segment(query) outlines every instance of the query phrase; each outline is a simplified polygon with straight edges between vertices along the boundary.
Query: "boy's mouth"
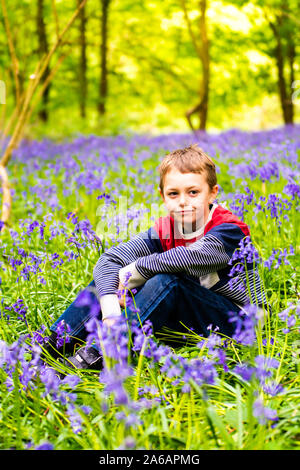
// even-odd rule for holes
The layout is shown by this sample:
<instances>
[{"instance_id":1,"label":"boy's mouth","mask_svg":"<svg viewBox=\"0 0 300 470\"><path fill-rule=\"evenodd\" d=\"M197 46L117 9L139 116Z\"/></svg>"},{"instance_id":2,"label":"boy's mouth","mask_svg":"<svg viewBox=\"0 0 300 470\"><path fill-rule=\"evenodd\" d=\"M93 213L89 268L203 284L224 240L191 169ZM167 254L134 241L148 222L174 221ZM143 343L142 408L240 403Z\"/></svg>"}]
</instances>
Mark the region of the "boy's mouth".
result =
<instances>
[{"instance_id":1,"label":"boy's mouth","mask_svg":"<svg viewBox=\"0 0 300 470\"><path fill-rule=\"evenodd\" d=\"M178 215L186 214L190 214L194 212L194 210L192 209L186 209L188 210L184 210L174 211L175 214L180 214Z\"/></svg>"}]
</instances>

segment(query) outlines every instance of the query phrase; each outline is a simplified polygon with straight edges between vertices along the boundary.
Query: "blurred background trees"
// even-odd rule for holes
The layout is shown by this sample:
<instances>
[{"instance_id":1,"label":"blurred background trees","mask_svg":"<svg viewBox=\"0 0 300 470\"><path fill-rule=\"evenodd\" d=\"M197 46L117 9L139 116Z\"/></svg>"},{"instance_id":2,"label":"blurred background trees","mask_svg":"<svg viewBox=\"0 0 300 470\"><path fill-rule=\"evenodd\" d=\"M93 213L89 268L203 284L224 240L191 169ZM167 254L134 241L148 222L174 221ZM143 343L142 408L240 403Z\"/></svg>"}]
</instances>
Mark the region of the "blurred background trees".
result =
<instances>
[{"instance_id":1,"label":"blurred background trees","mask_svg":"<svg viewBox=\"0 0 300 470\"><path fill-rule=\"evenodd\" d=\"M195 130L199 129L212 131L230 128L259 129L297 122L300 115L300 96L299 43L300 0L245 1L181 0L150 1L130 0L88 0L60 45L64 60L47 87L26 128L26 135L37 137L49 136L59 137L77 132L93 132L103 134L130 132L161 132ZM46 55L67 20L79 4L79 0L60 2L56 0L10 0L7 9L17 61L17 69L13 66L1 9L0 14L0 82L5 84L6 100L0 106L0 129L3 129L4 116L9 114L22 94L27 79L33 73L37 60ZM50 62L41 81L46 81L54 65ZM14 76L17 70L18 81Z\"/></svg>"}]
</instances>

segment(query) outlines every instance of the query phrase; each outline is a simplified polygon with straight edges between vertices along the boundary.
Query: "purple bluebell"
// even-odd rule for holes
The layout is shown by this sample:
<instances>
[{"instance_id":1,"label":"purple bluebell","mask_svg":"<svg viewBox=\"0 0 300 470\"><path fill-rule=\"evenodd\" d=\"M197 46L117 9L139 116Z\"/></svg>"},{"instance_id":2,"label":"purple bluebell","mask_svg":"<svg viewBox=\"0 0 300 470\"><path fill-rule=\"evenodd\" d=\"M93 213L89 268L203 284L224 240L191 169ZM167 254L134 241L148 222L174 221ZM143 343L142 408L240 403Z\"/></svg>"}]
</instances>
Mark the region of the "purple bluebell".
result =
<instances>
[{"instance_id":1,"label":"purple bluebell","mask_svg":"<svg viewBox=\"0 0 300 470\"><path fill-rule=\"evenodd\" d=\"M73 403L69 403L66 408L68 417L70 421L70 424L74 433L75 434L79 434L82 430L82 425L83 419L82 417L77 410L74 404Z\"/></svg>"},{"instance_id":2,"label":"purple bluebell","mask_svg":"<svg viewBox=\"0 0 300 470\"><path fill-rule=\"evenodd\" d=\"M275 396L279 394L284 392L284 387L279 383L275 381L271 381L267 383L262 386L264 393L268 394L272 396Z\"/></svg>"},{"instance_id":3,"label":"purple bluebell","mask_svg":"<svg viewBox=\"0 0 300 470\"><path fill-rule=\"evenodd\" d=\"M50 450L54 450L54 445L49 442L45 442L41 444L40 444L34 448L36 449L34 450L44 450L48 451Z\"/></svg>"},{"instance_id":4,"label":"purple bluebell","mask_svg":"<svg viewBox=\"0 0 300 470\"><path fill-rule=\"evenodd\" d=\"M56 333L57 333L56 344L57 348L61 348L65 344L70 342L71 340L70 335L71 329L69 325L64 322L64 320L62 320L57 324Z\"/></svg>"},{"instance_id":5,"label":"purple bluebell","mask_svg":"<svg viewBox=\"0 0 300 470\"><path fill-rule=\"evenodd\" d=\"M283 192L284 194L288 194L292 196L292 200L299 198L300 200L300 185L292 182L290 183L289 183L283 188Z\"/></svg>"},{"instance_id":6,"label":"purple bluebell","mask_svg":"<svg viewBox=\"0 0 300 470\"><path fill-rule=\"evenodd\" d=\"M43 393L43 397L50 393L56 399L59 395L59 388L61 380L60 379L56 371L52 368L46 366L42 368L41 368L39 376L40 376L40 380L41 380L45 387L45 392Z\"/></svg>"},{"instance_id":7,"label":"purple bluebell","mask_svg":"<svg viewBox=\"0 0 300 470\"><path fill-rule=\"evenodd\" d=\"M252 345L256 340L256 331L255 329L261 316L259 308L252 304L245 305L239 312L229 312L229 322L233 322L235 326L235 331L233 335L233 339L239 343L246 345Z\"/></svg>"},{"instance_id":8,"label":"purple bluebell","mask_svg":"<svg viewBox=\"0 0 300 470\"><path fill-rule=\"evenodd\" d=\"M257 398L253 404L253 414L258 420L260 424L266 424L266 422L270 420L275 422L278 418L276 410L270 408L265 406L262 399L261 398Z\"/></svg>"}]
</instances>

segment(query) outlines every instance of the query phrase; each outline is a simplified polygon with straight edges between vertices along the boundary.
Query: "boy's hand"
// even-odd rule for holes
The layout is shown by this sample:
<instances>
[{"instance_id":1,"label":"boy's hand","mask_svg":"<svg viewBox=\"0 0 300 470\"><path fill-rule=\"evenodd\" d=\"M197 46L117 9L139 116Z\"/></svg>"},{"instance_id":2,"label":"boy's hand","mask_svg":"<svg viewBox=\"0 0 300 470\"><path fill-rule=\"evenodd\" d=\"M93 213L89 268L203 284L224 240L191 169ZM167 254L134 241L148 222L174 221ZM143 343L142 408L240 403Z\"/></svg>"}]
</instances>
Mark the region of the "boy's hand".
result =
<instances>
[{"instance_id":1,"label":"boy's hand","mask_svg":"<svg viewBox=\"0 0 300 470\"><path fill-rule=\"evenodd\" d=\"M107 318L103 320L103 323L109 328L115 324L118 320L118 318L114 317L109 318L108 316Z\"/></svg>"},{"instance_id":2,"label":"boy's hand","mask_svg":"<svg viewBox=\"0 0 300 470\"><path fill-rule=\"evenodd\" d=\"M124 297L124 295L122 295L120 299L119 297L119 303L122 308L125 308ZM124 290L125 288L125 287L120 281L119 284L118 289L120 290Z\"/></svg>"}]
</instances>

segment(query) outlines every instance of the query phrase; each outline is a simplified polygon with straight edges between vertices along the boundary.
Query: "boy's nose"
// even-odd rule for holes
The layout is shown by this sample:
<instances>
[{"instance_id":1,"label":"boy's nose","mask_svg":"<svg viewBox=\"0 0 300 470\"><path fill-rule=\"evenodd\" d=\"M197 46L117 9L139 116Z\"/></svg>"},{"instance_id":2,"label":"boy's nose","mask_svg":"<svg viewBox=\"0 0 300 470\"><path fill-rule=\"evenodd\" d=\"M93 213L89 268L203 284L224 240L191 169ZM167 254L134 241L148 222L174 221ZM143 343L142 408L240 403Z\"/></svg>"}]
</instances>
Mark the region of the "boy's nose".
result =
<instances>
[{"instance_id":1,"label":"boy's nose","mask_svg":"<svg viewBox=\"0 0 300 470\"><path fill-rule=\"evenodd\" d=\"M180 196L179 205L180 207L184 207L188 205L188 200L186 199L188 199L186 195L184 195L184 194Z\"/></svg>"}]
</instances>

